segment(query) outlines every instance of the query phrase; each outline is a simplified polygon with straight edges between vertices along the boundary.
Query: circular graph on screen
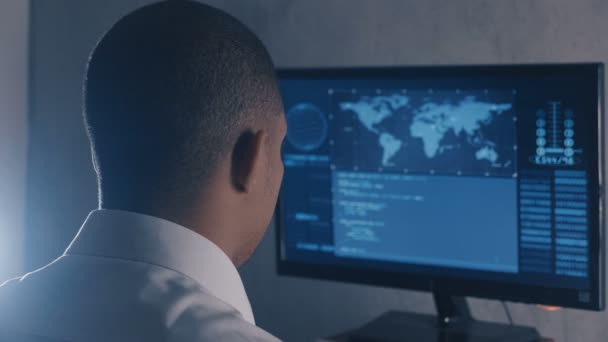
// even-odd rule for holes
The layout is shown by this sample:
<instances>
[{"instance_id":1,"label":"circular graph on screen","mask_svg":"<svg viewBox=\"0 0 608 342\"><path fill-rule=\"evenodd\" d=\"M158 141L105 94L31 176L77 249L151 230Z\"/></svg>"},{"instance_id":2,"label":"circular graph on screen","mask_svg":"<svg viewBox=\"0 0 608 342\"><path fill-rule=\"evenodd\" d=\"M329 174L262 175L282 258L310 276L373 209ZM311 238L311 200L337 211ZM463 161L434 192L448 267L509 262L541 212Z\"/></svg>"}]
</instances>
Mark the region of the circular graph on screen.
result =
<instances>
[{"instance_id":1,"label":"circular graph on screen","mask_svg":"<svg viewBox=\"0 0 608 342\"><path fill-rule=\"evenodd\" d=\"M288 125L287 139L289 143L299 150L304 151L311 151L320 147L327 137L328 131L328 124L325 114L315 106L309 103L304 103L293 106L287 113L286 118Z\"/></svg>"}]
</instances>

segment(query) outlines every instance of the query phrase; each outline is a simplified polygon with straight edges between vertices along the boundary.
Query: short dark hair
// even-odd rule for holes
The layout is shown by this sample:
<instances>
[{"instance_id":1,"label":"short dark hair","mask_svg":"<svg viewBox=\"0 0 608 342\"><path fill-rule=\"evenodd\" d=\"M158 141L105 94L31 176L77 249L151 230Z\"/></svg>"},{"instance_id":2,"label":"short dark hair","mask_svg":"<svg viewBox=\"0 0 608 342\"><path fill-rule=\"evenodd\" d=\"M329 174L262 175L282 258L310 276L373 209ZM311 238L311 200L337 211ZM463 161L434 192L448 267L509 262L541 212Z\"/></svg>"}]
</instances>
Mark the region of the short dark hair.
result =
<instances>
[{"instance_id":1,"label":"short dark hair","mask_svg":"<svg viewBox=\"0 0 608 342\"><path fill-rule=\"evenodd\" d=\"M122 18L105 34L92 53L88 64L84 88L85 122L97 171L102 206L119 209L136 209L140 206L156 210L171 203L181 205L199 194L219 158L235 144L244 126L267 119L279 112L281 102L273 64L268 52L256 35L235 18L215 8L194 1L172 0L143 7Z\"/></svg>"}]
</instances>

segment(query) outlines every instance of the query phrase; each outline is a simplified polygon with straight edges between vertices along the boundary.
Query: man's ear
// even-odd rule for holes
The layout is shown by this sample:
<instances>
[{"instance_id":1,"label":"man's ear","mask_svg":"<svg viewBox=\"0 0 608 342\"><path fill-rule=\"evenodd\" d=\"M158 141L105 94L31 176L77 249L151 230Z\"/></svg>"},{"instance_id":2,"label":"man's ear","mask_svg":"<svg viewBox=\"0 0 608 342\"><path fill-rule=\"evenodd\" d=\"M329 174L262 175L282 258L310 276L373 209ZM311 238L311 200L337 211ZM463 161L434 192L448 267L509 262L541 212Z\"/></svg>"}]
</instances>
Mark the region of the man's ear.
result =
<instances>
[{"instance_id":1,"label":"man's ear","mask_svg":"<svg viewBox=\"0 0 608 342\"><path fill-rule=\"evenodd\" d=\"M269 134L264 130L260 130L256 132L247 131L242 134L238 139L233 151L232 155L231 172L233 185L237 191L246 193L251 191L252 187L260 180L268 163L267 149L265 145L269 143Z\"/></svg>"}]
</instances>

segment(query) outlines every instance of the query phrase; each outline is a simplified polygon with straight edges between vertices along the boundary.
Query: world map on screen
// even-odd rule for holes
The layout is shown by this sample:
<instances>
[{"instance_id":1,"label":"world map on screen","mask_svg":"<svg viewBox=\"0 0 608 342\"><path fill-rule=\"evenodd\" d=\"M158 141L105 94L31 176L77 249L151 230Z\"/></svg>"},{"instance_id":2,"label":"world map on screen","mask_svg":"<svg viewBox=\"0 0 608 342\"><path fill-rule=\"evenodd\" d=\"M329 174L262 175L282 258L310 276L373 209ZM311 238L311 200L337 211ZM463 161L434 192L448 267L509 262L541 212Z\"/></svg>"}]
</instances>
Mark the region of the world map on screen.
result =
<instances>
[{"instance_id":1,"label":"world map on screen","mask_svg":"<svg viewBox=\"0 0 608 342\"><path fill-rule=\"evenodd\" d=\"M362 153L352 154L350 164L365 168L399 169L452 173L475 173L510 174L514 171L516 143L515 138L515 118L512 96L508 92L490 93L486 91L468 92L464 93L460 92L440 92L378 93L374 94L358 93L335 94L333 97L336 120L339 124L349 126L348 118L352 118L350 130L338 131L339 139L352 140Z\"/></svg>"}]
</instances>

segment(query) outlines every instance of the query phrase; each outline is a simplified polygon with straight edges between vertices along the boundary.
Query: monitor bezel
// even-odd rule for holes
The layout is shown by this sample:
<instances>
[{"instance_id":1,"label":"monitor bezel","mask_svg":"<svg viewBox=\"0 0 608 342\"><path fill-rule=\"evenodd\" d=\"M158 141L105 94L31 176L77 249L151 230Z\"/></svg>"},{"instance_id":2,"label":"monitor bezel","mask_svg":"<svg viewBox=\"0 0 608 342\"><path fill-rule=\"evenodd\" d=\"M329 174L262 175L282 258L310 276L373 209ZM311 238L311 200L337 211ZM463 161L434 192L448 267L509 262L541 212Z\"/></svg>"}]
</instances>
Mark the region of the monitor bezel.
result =
<instances>
[{"instance_id":1,"label":"monitor bezel","mask_svg":"<svg viewBox=\"0 0 608 342\"><path fill-rule=\"evenodd\" d=\"M598 101L597 118L598 130L596 139L597 143L597 174L592 176L597 179L597 191L598 201L596 229L591 232L590 246L592 259L590 263L590 280L589 301L579 300L579 291L575 289L557 288L475 279L458 278L451 276L435 276L423 275L410 272L401 272L299 262L283 258L285 247L282 240L282 224L283 208L279 197L275 214L276 256L278 275L285 275L413 290L449 293L455 296L464 296L585 309L599 311L605 308L604 231L605 220L604 213L604 98L604 63L568 63L562 64L479 65L430 66L308 68L286 68L276 71L280 81L285 78L310 79L363 79L367 78L378 79L412 78L428 76L433 73L439 73L443 76L453 77L471 75L486 75L490 73L506 73L510 75L536 73L540 76L554 72L556 68L561 70L594 72L597 76Z\"/></svg>"}]
</instances>

